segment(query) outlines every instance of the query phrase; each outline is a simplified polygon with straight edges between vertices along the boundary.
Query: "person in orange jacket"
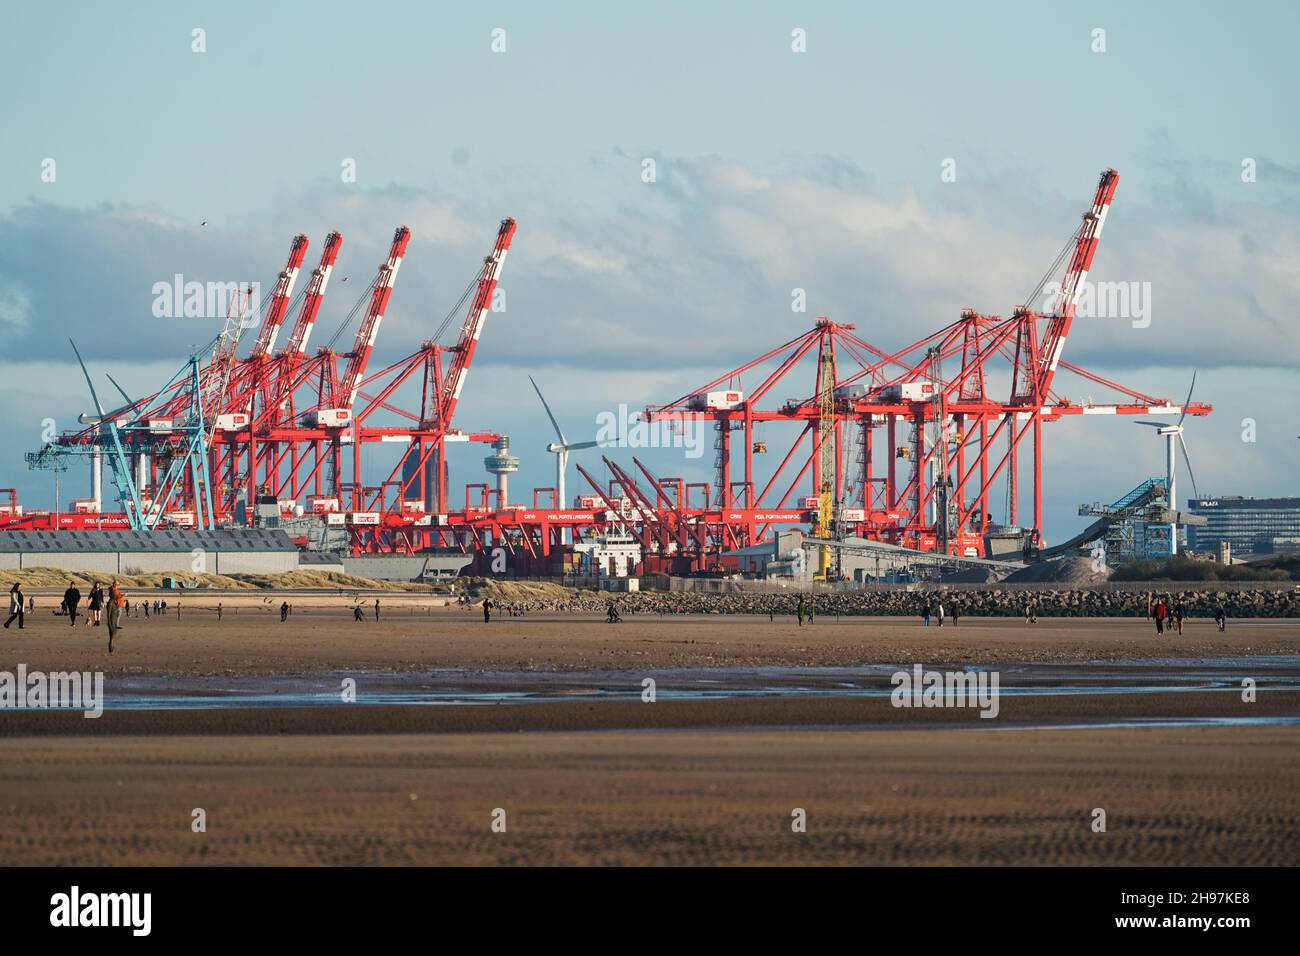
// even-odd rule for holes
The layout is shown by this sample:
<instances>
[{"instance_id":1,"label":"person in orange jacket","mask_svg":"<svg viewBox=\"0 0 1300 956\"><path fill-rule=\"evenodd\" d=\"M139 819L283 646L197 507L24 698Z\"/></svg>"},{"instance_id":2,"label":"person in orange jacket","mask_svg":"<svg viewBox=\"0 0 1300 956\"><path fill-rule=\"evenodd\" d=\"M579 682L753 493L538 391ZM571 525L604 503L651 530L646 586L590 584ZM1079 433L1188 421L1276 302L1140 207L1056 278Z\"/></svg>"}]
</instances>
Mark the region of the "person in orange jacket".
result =
<instances>
[{"instance_id":1,"label":"person in orange jacket","mask_svg":"<svg viewBox=\"0 0 1300 956\"><path fill-rule=\"evenodd\" d=\"M107 618L109 639L108 648L110 655L113 650L113 641L120 626L121 614L126 598L118 583L114 580L111 585L108 597L108 614Z\"/></svg>"}]
</instances>

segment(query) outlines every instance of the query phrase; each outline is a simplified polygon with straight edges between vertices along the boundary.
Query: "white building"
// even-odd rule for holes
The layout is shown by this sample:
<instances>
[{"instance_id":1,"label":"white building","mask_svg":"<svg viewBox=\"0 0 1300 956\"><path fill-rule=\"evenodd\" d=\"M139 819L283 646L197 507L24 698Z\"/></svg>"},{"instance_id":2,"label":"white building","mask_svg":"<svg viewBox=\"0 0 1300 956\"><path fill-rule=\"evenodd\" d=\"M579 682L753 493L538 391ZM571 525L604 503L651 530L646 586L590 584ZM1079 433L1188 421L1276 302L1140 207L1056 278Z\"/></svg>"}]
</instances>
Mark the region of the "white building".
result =
<instances>
[{"instance_id":1,"label":"white building","mask_svg":"<svg viewBox=\"0 0 1300 956\"><path fill-rule=\"evenodd\" d=\"M591 577L611 577L624 578L634 574L636 566L642 561L642 551L640 545L632 535L626 533L610 532L598 538L575 544L574 551L581 555L580 574Z\"/></svg>"}]
</instances>

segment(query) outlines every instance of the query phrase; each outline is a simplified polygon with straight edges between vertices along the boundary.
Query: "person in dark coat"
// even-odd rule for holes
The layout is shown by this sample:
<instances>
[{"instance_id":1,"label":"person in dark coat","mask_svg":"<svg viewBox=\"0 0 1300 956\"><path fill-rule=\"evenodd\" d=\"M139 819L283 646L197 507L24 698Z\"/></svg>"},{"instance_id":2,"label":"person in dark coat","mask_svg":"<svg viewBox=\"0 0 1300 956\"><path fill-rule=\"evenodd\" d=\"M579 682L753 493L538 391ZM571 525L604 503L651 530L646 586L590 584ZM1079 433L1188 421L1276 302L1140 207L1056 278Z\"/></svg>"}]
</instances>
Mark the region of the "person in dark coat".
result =
<instances>
[{"instance_id":1,"label":"person in dark coat","mask_svg":"<svg viewBox=\"0 0 1300 956\"><path fill-rule=\"evenodd\" d=\"M88 612L86 619L87 625L101 626L104 603L104 592L101 585L95 583L92 587L89 595Z\"/></svg>"},{"instance_id":2,"label":"person in dark coat","mask_svg":"<svg viewBox=\"0 0 1300 956\"><path fill-rule=\"evenodd\" d=\"M74 583L70 580L69 587L65 590L64 597L64 605L69 617L69 621L70 625L75 625L77 609L81 599L81 592L76 587Z\"/></svg>"},{"instance_id":3,"label":"person in dark coat","mask_svg":"<svg viewBox=\"0 0 1300 956\"><path fill-rule=\"evenodd\" d=\"M10 615L3 625L7 630L16 618L20 629L25 629L24 600L20 583L15 582L11 587L10 596Z\"/></svg>"}]
</instances>

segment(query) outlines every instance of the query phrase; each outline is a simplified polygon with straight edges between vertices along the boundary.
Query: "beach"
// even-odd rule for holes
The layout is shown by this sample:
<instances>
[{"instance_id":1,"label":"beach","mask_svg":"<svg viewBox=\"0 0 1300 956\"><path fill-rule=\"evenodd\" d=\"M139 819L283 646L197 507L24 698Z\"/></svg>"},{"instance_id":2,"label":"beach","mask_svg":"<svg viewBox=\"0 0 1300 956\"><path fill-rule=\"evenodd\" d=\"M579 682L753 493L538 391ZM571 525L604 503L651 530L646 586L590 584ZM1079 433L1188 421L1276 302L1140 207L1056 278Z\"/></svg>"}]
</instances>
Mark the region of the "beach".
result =
<instances>
[{"instance_id":1,"label":"beach","mask_svg":"<svg viewBox=\"0 0 1300 956\"><path fill-rule=\"evenodd\" d=\"M438 606L425 595L382 597L379 623L368 598L363 622L352 620L352 597L277 594L222 597L222 616L187 594L179 615L130 619L109 656L104 628L76 627L40 608L26 630L0 636L0 670L102 670L107 706L99 719L53 710L0 711L0 797L9 821L0 838L0 864L609 865L963 865L1286 865L1300 858L1300 625L1283 620L1231 621L1226 634L1199 618L1161 638L1141 619L970 619L926 629L919 619L823 617L811 625L752 615L634 615L613 626L594 613L541 612L483 622L480 610ZM998 674L1002 693L992 720L973 707L897 707L891 695L891 674L917 666ZM295 606L285 624L278 619L281 599Z\"/></svg>"}]
</instances>

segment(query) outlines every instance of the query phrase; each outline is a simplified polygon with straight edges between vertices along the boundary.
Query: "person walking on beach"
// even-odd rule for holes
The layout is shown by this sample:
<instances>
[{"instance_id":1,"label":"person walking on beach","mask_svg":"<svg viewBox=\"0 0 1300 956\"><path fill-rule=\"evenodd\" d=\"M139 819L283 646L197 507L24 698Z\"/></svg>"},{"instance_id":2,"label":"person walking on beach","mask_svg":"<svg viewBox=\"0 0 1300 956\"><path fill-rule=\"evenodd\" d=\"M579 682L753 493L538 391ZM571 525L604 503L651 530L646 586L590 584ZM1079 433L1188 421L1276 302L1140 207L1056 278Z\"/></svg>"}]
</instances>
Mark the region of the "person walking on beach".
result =
<instances>
[{"instance_id":1,"label":"person walking on beach","mask_svg":"<svg viewBox=\"0 0 1300 956\"><path fill-rule=\"evenodd\" d=\"M108 648L110 655L113 651L113 642L121 624L121 610L125 603L125 596L117 583L114 579L111 583L108 599Z\"/></svg>"},{"instance_id":2,"label":"person walking on beach","mask_svg":"<svg viewBox=\"0 0 1300 956\"><path fill-rule=\"evenodd\" d=\"M482 605L483 611L484 623L489 623L492 605L490 599L485 598Z\"/></svg>"},{"instance_id":3,"label":"person walking on beach","mask_svg":"<svg viewBox=\"0 0 1300 956\"><path fill-rule=\"evenodd\" d=\"M287 601L282 603L280 610L280 620L282 624L286 622L289 610L289 606Z\"/></svg>"},{"instance_id":4,"label":"person walking on beach","mask_svg":"<svg viewBox=\"0 0 1300 956\"><path fill-rule=\"evenodd\" d=\"M88 612L85 620L87 625L101 626L104 597L102 586L97 581L92 587L89 595Z\"/></svg>"},{"instance_id":5,"label":"person walking on beach","mask_svg":"<svg viewBox=\"0 0 1300 956\"><path fill-rule=\"evenodd\" d=\"M223 610L222 602L219 602L217 606L217 613L219 622L222 618Z\"/></svg>"},{"instance_id":6,"label":"person walking on beach","mask_svg":"<svg viewBox=\"0 0 1300 956\"><path fill-rule=\"evenodd\" d=\"M378 622L380 618L380 602L377 598L374 603L374 611L375 621Z\"/></svg>"},{"instance_id":7,"label":"person walking on beach","mask_svg":"<svg viewBox=\"0 0 1300 956\"><path fill-rule=\"evenodd\" d=\"M1167 607L1163 597L1156 602L1154 610L1154 615L1157 636L1164 633L1164 625L1167 614Z\"/></svg>"},{"instance_id":8,"label":"person walking on beach","mask_svg":"<svg viewBox=\"0 0 1300 956\"><path fill-rule=\"evenodd\" d=\"M1226 613L1221 600L1216 600L1214 611L1214 620L1220 632L1224 632L1226 628Z\"/></svg>"},{"instance_id":9,"label":"person walking on beach","mask_svg":"<svg viewBox=\"0 0 1300 956\"><path fill-rule=\"evenodd\" d=\"M929 627L932 613L932 606L928 599L924 603L922 615L925 627Z\"/></svg>"},{"instance_id":10,"label":"person walking on beach","mask_svg":"<svg viewBox=\"0 0 1300 956\"><path fill-rule=\"evenodd\" d=\"M144 613L144 617L148 619L150 615L150 602L146 600L141 602L143 606Z\"/></svg>"},{"instance_id":11,"label":"person walking on beach","mask_svg":"<svg viewBox=\"0 0 1300 956\"><path fill-rule=\"evenodd\" d=\"M358 604L354 606L354 622L363 622L363 613L360 605Z\"/></svg>"},{"instance_id":12,"label":"person walking on beach","mask_svg":"<svg viewBox=\"0 0 1300 956\"><path fill-rule=\"evenodd\" d=\"M76 587L74 583L70 580L69 587L65 590L64 597L64 604L69 616L70 626L75 626L77 607L81 599L81 592Z\"/></svg>"},{"instance_id":13,"label":"person walking on beach","mask_svg":"<svg viewBox=\"0 0 1300 956\"><path fill-rule=\"evenodd\" d=\"M805 597L801 592L798 597L796 612L797 611L798 624L800 627L803 625L806 608L806 602Z\"/></svg>"},{"instance_id":14,"label":"person walking on beach","mask_svg":"<svg viewBox=\"0 0 1300 956\"><path fill-rule=\"evenodd\" d=\"M937 606L937 623L939 627L942 627L944 623L945 613L943 604L940 601Z\"/></svg>"},{"instance_id":15,"label":"person walking on beach","mask_svg":"<svg viewBox=\"0 0 1300 956\"><path fill-rule=\"evenodd\" d=\"M1183 623L1186 610L1184 601L1181 597L1174 605L1173 614L1173 618L1177 631L1181 635L1183 632Z\"/></svg>"},{"instance_id":16,"label":"person walking on beach","mask_svg":"<svg viewBox=\"0 0 1300 956\"><path fill-rule=\"evenodd\" d=\"M28 602L28 613L34 613L35 609L35 604L34 595L29 597Z\"/></svg>"},{"instance_id":17,"label":"person walking on beach","mask_svg":"<svg viewBox=\"0 0 1300 956\"><path fill-rule=\"evenodd\" d=\"M3 626L8 629L16 617L20 630L25 628L24 599L19 582L15 582L11 587L10 596L10 614Z\"/></svg>"}]
</instances>

